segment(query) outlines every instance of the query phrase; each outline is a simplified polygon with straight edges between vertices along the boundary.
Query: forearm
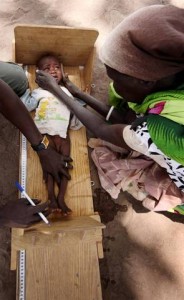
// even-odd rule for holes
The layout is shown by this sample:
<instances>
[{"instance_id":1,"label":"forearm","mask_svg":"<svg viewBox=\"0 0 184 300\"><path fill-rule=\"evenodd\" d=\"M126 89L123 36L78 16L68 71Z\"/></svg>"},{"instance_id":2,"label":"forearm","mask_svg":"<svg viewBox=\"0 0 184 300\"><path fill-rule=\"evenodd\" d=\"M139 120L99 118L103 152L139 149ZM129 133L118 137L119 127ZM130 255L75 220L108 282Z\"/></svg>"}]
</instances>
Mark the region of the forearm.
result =
<instances>
[{"instance_id":1,"label":"forearm","mask_svg":"<svg viewBox=\"0 0 184 300\"><path fill-rule=\"evenodd\" d=\"M24 105L10 87L4 82L0 80L0 112L12 123L23 133L31 144L39 144L42 138L42 136L38 130L31 117L29 113Z\"/></svg>"},{"instance_id":2,"label":"forearm","mask_svg":"<svg viewBox=\"0 0 184 300\"><path fill-rule=\"evenodd\" d=\"M79 91L76 96L80 99L84 101L85 103L91 107L105 118L106 118L111 107L111 106L104 103L96 99L90 95L84 92L80 91ZM115 107L110 115L109 120L113 123L123 123L124 117L125 116L121 113L120 113Z\"/></svg>"},{"instance_id":3,"label":"forearm","mask_svg":"<svg viewBox=\"0 0 184 300\"><path fill-rule=\"evenodd\" d=\"M101 118L84 107L83 107L76 102L72 100L72 98L67 95L57 86L54 86L51 92L56 96L56 97L64 102L68 107L78 118L95 136L115 144L121 147L126 147L127 149L127 146L123 140L122 133L123 129L126 125L121 124L119 125L112 125L110 126L103 120Z\"/></svg>"},{"instance_id":4,"label":"forearm","mask_svg":"<svg viewBox=\"0 0 184 300\"><path fill-rule=\"evenodd\" d=\"M107 105L100 101L96 99L90 95L84 92L79 90L76 96L80 99L84 101L84 102L95 110L103 116L106 117L107 114L110 108L110 105Z\"/></svg>"}]
</instances>

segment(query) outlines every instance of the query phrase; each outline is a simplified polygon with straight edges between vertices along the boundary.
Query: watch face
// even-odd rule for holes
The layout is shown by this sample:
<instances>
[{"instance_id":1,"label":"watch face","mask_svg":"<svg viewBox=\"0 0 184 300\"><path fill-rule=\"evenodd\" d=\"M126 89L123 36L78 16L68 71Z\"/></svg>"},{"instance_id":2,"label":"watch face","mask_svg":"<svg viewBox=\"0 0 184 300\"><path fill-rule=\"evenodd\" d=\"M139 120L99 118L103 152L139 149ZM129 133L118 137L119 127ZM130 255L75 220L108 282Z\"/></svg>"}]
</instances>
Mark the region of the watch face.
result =
<instances>
[{"instance_id":1,"label":"watch face","mask_svg":"<svg viewBox=\"0 0 184 300\"><path fill-rule=\"evenodd\" d=\"M47 148L49 144L49 141L46 135L45 134L41 143L42 144L43 144L45 148L43 149L47 149Z\"/></svg>"}]
</instances>

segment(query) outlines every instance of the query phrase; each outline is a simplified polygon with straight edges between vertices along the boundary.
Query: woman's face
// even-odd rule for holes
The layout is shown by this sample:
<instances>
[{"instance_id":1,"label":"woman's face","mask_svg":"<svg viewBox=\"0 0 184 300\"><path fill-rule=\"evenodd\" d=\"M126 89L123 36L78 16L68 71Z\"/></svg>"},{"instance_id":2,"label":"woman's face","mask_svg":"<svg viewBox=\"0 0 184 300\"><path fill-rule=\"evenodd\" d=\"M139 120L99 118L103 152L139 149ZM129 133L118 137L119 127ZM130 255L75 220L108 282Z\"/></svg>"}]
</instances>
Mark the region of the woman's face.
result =
<instances>
[{"instance_id":1,"label":"woman's face","mask_svg":"<svg viewBox=\"0 0 184 300\"><path fill-rule=\"evenodd\" d=\"M140 103L144 100L147 95L151 93L153 89L153 85L147 83L150 83L121 73L113 69L108 66L106 66L107 74L113 81L113 85L115 90L125 101L129 102Z\"/></svg>"}]
</instances>

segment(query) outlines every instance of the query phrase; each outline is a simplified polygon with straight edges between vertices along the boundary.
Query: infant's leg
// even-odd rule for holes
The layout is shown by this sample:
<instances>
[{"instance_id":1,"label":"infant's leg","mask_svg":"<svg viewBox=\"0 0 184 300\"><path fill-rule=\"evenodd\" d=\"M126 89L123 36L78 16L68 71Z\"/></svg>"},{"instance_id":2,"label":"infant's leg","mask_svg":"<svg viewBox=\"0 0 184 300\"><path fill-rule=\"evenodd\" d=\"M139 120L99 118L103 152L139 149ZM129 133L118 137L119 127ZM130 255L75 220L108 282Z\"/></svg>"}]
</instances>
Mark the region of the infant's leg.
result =
<instances>
[{"instance_id":1,"label":"infant's leg","mask_svg":"<svg viewBox=\"0 0 184 300\"><path fill-rule=\"evenodd\" d=\"M67 187L68 181L68 179L64 176L62 176L61 181L59 187L59 191L57 199L58 203L58 206L61 210L64 215L67 215L71 213L72 211L67 206L64 199ZM61 138L60 144L63 146L60 149L60 153L63 155L69 156L70 154L70 140L68 134L66 139L63 139Z\"/></svg>"},{"instance_id":2,"label":"infant's leg","mask_svg":"<svg viewBox=\"0 0 184 300\"><path fill-rule=\"evenodd\" d=\"M61 212L65 215L71 214L72 211L71 210L66 204L64 199L68 183L68 179L64 176L63 176L60 183L59 187L59 191L57 199L58 205L58 206L61 210Z\"/></svg>"},{"instance_id":3,"label":"infant's leg","mask_svg":"<svg viewBox=\"0 0 184 300\"><path fill-rule=\"evenodd\" d=\"M49 174L48 175L47 185L48 193L48 198L50 202L49 207L51 208L52 212L57 211L58 209L58 205L54 191L54 181L53 177Z\"/></svg>"}]
</instances>

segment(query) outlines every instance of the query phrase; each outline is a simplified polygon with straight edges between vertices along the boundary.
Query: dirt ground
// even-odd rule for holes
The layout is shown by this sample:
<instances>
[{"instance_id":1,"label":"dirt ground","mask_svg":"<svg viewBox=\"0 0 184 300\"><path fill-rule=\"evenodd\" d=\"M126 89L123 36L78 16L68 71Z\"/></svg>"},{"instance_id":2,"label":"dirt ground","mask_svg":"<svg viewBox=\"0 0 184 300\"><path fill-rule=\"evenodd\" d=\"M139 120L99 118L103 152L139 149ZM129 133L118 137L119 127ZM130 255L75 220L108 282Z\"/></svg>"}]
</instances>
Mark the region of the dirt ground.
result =
<instances>
[{"instance_id":1,"label":"dirt ground","mask_svg":"<svg viewBox=\"0 0 184 300\"><path fill-rule=\"evenodd\" d=\"M167 214L152 213L143 210L138 203L127 194L122 192L117 201L114 201L100 188L94 165L91 164L92 179L95 183L93 190L95 208L99 211L102 221L107 225L103 233L104 259L100 261L100 265L103 300L184 300L184 262L183 257L184 237L183 224L184 218ZM1 28L0 37L1 42L0 59L6 61L11 60L11 43L13 36L13 30L16 24L40 24L91 27L99 30L99 37L97 41L97 54L105 36L110 31L127 15L141 7L149 5L171 3L178 6L184 7L184 1L180 0L167 1L149 0L71 0L64 1L60 0L3 0L0 5L0 24ZM18 177L18 157L19 153L18 138L18 130L0 115L0 155L1 159L0 168L0 205L16 197L14 183ZM10 259L10 230L0 228L0 300L15 300L15 273L9 271ZM92 92L94 96L103 101L107 100L108 79L103 66L96 57L94 68L93 79L94 86Z\"/></svg>"}]
</instances>

